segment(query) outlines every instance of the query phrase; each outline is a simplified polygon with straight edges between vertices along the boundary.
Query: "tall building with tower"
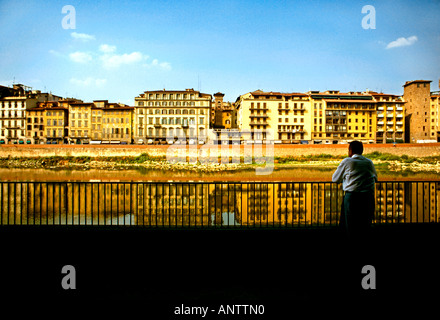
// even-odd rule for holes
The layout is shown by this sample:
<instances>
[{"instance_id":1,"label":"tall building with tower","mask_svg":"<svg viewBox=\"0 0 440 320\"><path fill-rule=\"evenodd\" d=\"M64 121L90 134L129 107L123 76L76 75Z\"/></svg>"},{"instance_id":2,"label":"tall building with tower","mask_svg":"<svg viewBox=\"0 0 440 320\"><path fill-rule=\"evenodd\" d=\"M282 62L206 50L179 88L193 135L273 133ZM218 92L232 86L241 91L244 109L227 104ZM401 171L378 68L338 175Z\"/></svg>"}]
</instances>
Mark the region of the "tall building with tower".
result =
<instances>
[{"instance_id":1,"label":"tall building with tower","mask_svg":"<svg viewBox=\"0 0 440 320\"><path fill-rule=\"evenodd\" d=\"M406 102L405 107L405 133L405 141L409 143L437 142L437 133L436 125L432 125L436 115L432 115L431 106L431 100L430 83L433 81L425 80L415 80L413 81L408 81L403 85L404 89L403 97Z\"/></svg>"}]
</instances>

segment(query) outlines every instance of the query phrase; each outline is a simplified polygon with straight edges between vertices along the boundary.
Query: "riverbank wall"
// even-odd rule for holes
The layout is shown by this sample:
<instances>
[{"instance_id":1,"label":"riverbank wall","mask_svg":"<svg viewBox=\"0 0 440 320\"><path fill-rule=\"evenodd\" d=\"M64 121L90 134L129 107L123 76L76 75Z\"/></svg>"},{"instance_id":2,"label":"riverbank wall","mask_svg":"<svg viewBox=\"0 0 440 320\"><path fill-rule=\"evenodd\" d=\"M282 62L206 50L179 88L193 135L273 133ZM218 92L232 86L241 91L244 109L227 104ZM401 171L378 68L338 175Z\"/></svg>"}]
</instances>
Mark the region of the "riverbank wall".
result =
<instances>
[{"instance_id":1,"label":"riverbank wall","mask_svg":"<svg viewBox=\"0 0 440 320\"><path fill-rule=\"evenodd\" d=\"M347 155L348 149L348 145L273 145L268 148L264 145L232 146L206 145L200 146L183 145L181 146L143 145L26 145L0 145L0 157L51 157L55 156L66 157L82 157L86 156L91 157L136 157L144 153L154 157L165 157L171 154L183 156L188 156L196 154L200 157L207 155L229 156L243 155L253 149L254 155L260 153L264 156L267 154L282 158L291 156L295 157L302 156L328 154L336 156L343 156ZM364 154L376 152L385 153L399 156L404 155L415 157L440 156L440 143L430 143L428 144L398 144L394 146L387 144L368 144L364 145Z\"/></svg>"}]
</instances>

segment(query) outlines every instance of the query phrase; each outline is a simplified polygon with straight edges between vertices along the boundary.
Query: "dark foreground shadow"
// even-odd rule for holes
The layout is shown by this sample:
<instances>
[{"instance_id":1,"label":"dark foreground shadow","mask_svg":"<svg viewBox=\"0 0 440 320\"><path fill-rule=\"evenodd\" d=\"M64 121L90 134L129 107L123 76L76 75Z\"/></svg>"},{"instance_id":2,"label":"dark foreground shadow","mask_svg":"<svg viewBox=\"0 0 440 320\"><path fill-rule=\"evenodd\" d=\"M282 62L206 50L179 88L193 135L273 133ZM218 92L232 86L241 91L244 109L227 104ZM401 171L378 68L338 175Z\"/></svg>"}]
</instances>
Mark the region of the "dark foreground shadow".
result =
<instances>
[{"instance_id":1,"label":"dark foreground shadow","mask_svg":"<svg viewBox=\"0 0 440 320\"><path fill-rule=\"evenodd\" d=\"M2 254L0 274L2 303L17 302L24 306L29 302L38 302L42 307L61 303L81 306L81 301L88 301L100 306L116 301L133 300L160 315L156 319L172 317L176 307L209 305L216 310L222 305L264 305L266 317L293 314L306 306L327 307L329 312L343 305L378 306L400 306L405 303L427 305L437 300L436 291L440 284L438 255L439 227L435 225L413 225L409 226L374 227L368 249L361 252L347 244L337 229L283 230L272 229L252 230L214 230L107 228L2 227L0 231ZM62 289L62 280L68 273L61 273L64 265L72 265L75 269L76 289ZM364 265L374 266L375 282L369 281L377 289L363 289L361 280L367 275L361 271Z\"/></svg>"}]
</instances>

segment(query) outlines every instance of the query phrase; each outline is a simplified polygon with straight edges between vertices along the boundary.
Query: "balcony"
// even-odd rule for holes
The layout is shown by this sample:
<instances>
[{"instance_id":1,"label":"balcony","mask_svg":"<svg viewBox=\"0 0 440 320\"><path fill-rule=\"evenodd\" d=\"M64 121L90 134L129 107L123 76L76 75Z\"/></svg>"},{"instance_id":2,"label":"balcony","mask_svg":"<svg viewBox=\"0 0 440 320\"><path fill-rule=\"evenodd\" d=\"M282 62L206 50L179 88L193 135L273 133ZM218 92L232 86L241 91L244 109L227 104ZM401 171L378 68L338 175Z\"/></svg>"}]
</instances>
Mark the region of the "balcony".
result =
<instances>
[{"instance_id":1,"label":"balcony","mask_svg":"<svg viewBox=\"0 0 440 320\"><path fill-rule=\"evenodd\" d=\"M262 106L258 107L256 106L252 106L248 109L251 110L267 110L267 106Z\"/></svg>"},{"instance_id":2,"label":"balcony","mask_svg":"<svg viewBox=\"0 0 440 320\"><path fill-rule=\"evenodd\" d=\"M399 111L403 111L403 107L396 107L396 110Z\"/></svg>"},{"instance_id":3,"label":"balcony","mask_svg":"<svg viewBox=\"0 0 440 320\"><path fill-rule=\"evenodd\" d=\"M397 113L396 116L396 118L402 118L403 116L403 114L399 113Z\"/></svg>"},{"instance_id":4,"label":"balcony","mask_svg":"<svg viewBox=\"0 0 440 320\"><path fill-rule=\"evenodd\" d=\"M159 128L163 125L160 125L162 124L156 123L155 122L154 127ZM182 124L182 126L183 126L183 125Z\"/></svg>"},{"instance_id":5,"label":"balcony","mask_svg":"<svg viewBox=\"0 0 440 320\"><path fill-rule=\"evenodd\" d=\"M268 115L266 114L252 114L251 113L250 118L268 118Z\"/></svg>"},{"instance_id":6,"label":"balcony","mask_svg":"<svg viewBox=\"0 0 440 320\"><path fill-rule=\"evenodd\" d=\"M378 121L377 124L380 125L384 125L384 122L382 121Z\"/></svg>"},{"instance_id":7,"label":"balcony","mask_svg":"<svg viewBox=\"0 0 440 320\"><path fill-rule=\"evenodd\" d=\"M384 117L384 114L382 113L378 114L377 113L377 117L382 118Z\"/></svg>"},{"instance_id":8,"label":"balcony","mask_svg":"<svg viewBox=\"0 0 440 320\"><path fill-rule=\"evenodd\" d=\"M379 111L383 111L384 109L384 107L380 106L382 107L377 107L378 112Z\"/></svg>"},{"instance_id":9,"label":"balcony","mask_svg":"<svg viewBox=\"0 0 440 320\"><path fill-rule=\"evenodd\" d=\"M395 109L392 107L387 107L386 111L387 110L388 111L392 111Z\"/></svg>"},{"instance_id":10,"label":"balcony","mask_svg":"<svg viewBox=\"0 0 440 320\"><path fill-rule=\"evenodd\" d=\"M392 121L387 121L387 125L394 125L394 122Z\"/></svg>"}]
</instances>

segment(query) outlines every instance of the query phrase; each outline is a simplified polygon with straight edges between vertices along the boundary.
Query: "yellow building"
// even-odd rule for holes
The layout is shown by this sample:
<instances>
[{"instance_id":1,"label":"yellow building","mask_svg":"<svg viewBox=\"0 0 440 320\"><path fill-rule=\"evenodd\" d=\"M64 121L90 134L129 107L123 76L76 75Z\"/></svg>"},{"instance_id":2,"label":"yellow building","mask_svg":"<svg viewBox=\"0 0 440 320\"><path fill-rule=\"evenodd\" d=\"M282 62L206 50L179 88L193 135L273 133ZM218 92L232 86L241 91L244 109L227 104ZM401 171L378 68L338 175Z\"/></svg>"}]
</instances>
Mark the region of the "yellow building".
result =
<instances>
[{"instance_id":1,"label":"yellow building","mask_svg":"<svg viewBox=\"0 0 440 320\"><path fill-rule=\"evenodd\" d=\"M431 110L430 109L431 115L431 138L437 140L437 142L440 142L440 92L436 92L438 93L432 93L430 98Z\"/></svg>"},{"instance_id":2,"label":"yellow building","mask_svg":"<svg viewBox=\"0 0 440 320\"><path fill-rule=\"evenodd\" d=\"M46 109L43 107L36 107L27 109L27 124L26 137L26 141L30 141L30 143L35 144L45 143L45 131L44 133L45 128L44 121Z\"/></svg>"},{"instance_id":3,"label":"yellow building","mask_svg":"<svg viewBox=\"0 0 440 320\"><path fill-rule=\"evenodd\" d=\"M309 94L313 108L312 119L312 132L313 130L312 141L315 143L334 144L341 143L347 143L353 140L358 140L364 143L375 143L376 121L376 102L371 95L358 92L341 93L338 91L329 91L323 92L311 91Z\"/></svg>"},{"instance_id":4,"label":"yellow building","mask_svg":"<svg viewBox=\"0 0 440 320\"><path fill-rule=\"evenodd\" d=\"M56 103L46 107L45 116L43 120L46 126L45 129L45 133L46 143L58 144L67 143L68 141L68 108L60 106Z\"/></svg>"},{"instance_id":5,"label":"yellow building","mask_svg":"<svg viewBox=\"0 0 440 320\"><path fill-rule=\"evenodd\" d=\"M164 90L154 91L146 91L135 98L134 129L134 142L139 144L150 143L160 143L164 144L169 143L188 143L193 144L207 142L212 98L210 94L201 93L192 89L187 89L184 91Z\"/></svg>"},{"instance_id":6,"label":"yellow building","mask_svg":"<svg viewBox=\"0 0 440 320\"><path fill-rule=\"evenodd\" d=\"M377 117L377 122L376 143L404 143L404 138L405 119L404 114L404 101L402 97L390 94L386 94L373 92L367 92L372 95L376 101Z\"/></svg>"},{"instance_id":7,"label":"yellow building","mask_svg":"<svg viewBox=\"0 0 440 320\"><path fill-rule=\"evenodd\" d=\"M311 136L311 127L310 100L308 94L295 93L265 92L259 90L239 96L236 101L238 127L243 135L249 131L250 143L257 143L268 140L278 143L290 143L294 142L298 143L302 140L310 140Z\"/></svg>"},{"instance_id":8,"label":"yellow building","mask_svg":"<svg viewBox=\"0 0 440 320\"><path fill-rule=\"evenodd\" d=\"M88 144L91 139L91 118L93 103L73 102L75 103L69 103L69 108L70 134L69 132L70 141L76 144Z\"/></svg>"},{"instance_id":9,"label":"yellow building","mask_svg":"<svg viewBox=\"0 0 440 320\"><path fill-rule=\"evenodd\" d=\"M100 110L96 110L96 131L99 131L100 124L98 121L102 111L102 142L130 144L132 141L132 117L134 108L126 105L113 103L108 103L105 101L104 107ZM92 126L95 119L92 118Z\"/></svg>"}]
</instances>

